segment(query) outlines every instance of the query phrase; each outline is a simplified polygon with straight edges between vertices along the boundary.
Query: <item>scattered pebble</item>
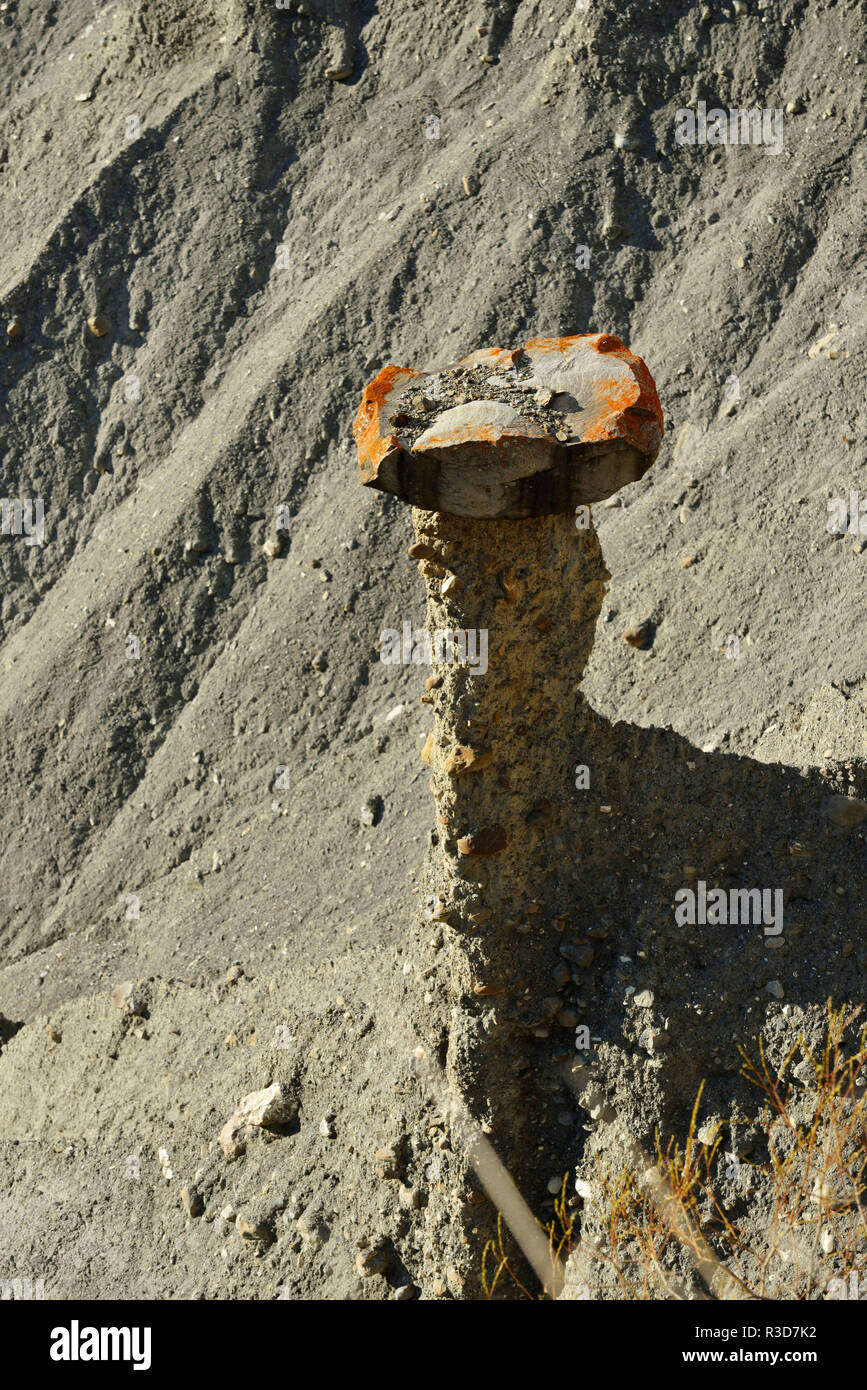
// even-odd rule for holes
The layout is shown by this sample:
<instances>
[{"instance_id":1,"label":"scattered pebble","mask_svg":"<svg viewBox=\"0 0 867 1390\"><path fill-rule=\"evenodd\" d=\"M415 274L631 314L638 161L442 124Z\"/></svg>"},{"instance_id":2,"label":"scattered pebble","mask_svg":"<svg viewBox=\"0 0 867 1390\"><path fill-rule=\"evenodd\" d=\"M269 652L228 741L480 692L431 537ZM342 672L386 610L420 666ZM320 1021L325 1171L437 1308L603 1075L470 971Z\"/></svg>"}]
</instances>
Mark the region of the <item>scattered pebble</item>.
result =
<instances>
[{"instance_id":1,"label":"scattered pebble","mask_svg":"<svg viewBox=\"0 0 867 1390\"><path fill-rule=\"evenodd\" d=\"M378 824L384 808L384 803L382 797L378 795L370 795L362 806L359 815L360 824L369 827Z\"/></svg>"},{"instance_id":2,"label":"scattered pebble","mask_svg":"<svg viewBox=\"0 0 867 1390\"><path fill-rule=\"evenodd\" d=\"M188 1215L194 1219L200 1216L204 1210L204 1202L198 1190L193 1186L184 1186L181 1191L181 1201L184 1208Z\"/></svg>"},{"instance_id":3,"label":"scattered pebble","mask_svg":"<svg viewBox=\"0 0 867 1390\"><path fill-rule=\"evenodd\" d=\"M97 337L103 337L108 335L112 329L109 321L103 314L97 314L87 320L87 324L88 328L93 335Z\"/></svg>"},{"instance_id":4,"label":"scattered pebble","mask_svg":"<svg viewBox=\"0 0 867 1390\"><path fill-rule=\"evenodd\" d=\"M594 951L592 945L585 941L561 943L559 949L562 956L580 969L587 969L592 965L594 958Z\"/></svg>"},{"instance_id":5,"label":"scattered pebble","mask_svg":"<svg viewBox=\"0 0 867 1390\"><path fill-rule=\"evenodd\" d=\"M377 1165L377 1177L386 1180L398 1180L400 1176L400 1164L397 1146L390 1145L379 1149L375 1154Z\"/></svg>"},{"instance_id":6,"label":"scattered pebble","mask_svg":"<svg viewBox=\"0 0 867 1390\"><path fill-rule=\"evenodd\" d=\"M296 1107L289 1094L288 1090L279 1083L274 1083L269 1087L257 1092L250 1093L242 1099L235 1111L220 1131L219 1143L227 1159L234 1160L244 1153L250 1132L257 1128L285 1124L295 1117Z\"/></svg>"},{"instance_id":7,"label":"scattered pebble","mask_svg":"<svg viewBox=\"0 0 867 1390\"><path fill-rule=\"evenodd\" d=\"M344 32L332 53L329 61L324 70L325 77L330 81L345 81L351 76L354 70L354 56L353 45L348 33Z\"/></svg>"},{"instance_id":8,"label":"scattered pebble","mask_svg":"<svg viewBox=\"0 0 867 1390\"><path fill-rule=\"evenodd\" d=\"M268 1222L264 1220L241 1217L237 1223L237 1232L243 1239L256 1242L260 1244L269 1245L273 1243L274 1237Z\"/></svg>"},{"instance_id":9,"label":"scattered pebble","mask_svg":"<svg viewBox=\"0 0 867 1390\"><path fill-rule=\"evenodd\" d=\"M639 1044L651 1055L664 1050L668 1046L670 1039L669 1035L666 1031L649 1028L640 1033Z\"/></svg>"},{"instance_id":10,"label":"scattered pebble","mask_svg":"<svg viewBox=\"0 0 867 1390\"><path fill-rule=\"evenodd\" d=\"M377 1247L362 1249L357 1256L355 1262L357 1271L364 1277L385 1274L389 1261L389 1253L387 1247L382 1245Z\"/></svg>"},{"instance_id":11,"label":"scattered pebble","mask_svg":"<svg viewBox=\"0 0 867 1390\"><path fill-rule=\"evenodd\" d=\"M111 992L110 997L112 1005L130 1016L147 1017L147 1007L145 994L132 982L128 981L114 987Z\"/></svg>"},{"instance_id":12,"label":"scattered pebble","mask_svg":"<svg viewBox=\"0 0 867 1390\"><path fill-rule=\"evenodd\" d=\"M652 633L652 625L649 620L645 620L628 629L622 634L623 640L636 649L643 649L649 647Z\"/></svg>"},{"instance_id":13,"label":"scattered pebble","mask_svg":"<svg viewBox=\"0 0 867 1390\"><path fill-rule=\"evenodd\" d=\"M464 192L467 197L475 196L479 191L479 180L473 173L463 178L462 183Z\"/></svg>"}]
</instances>

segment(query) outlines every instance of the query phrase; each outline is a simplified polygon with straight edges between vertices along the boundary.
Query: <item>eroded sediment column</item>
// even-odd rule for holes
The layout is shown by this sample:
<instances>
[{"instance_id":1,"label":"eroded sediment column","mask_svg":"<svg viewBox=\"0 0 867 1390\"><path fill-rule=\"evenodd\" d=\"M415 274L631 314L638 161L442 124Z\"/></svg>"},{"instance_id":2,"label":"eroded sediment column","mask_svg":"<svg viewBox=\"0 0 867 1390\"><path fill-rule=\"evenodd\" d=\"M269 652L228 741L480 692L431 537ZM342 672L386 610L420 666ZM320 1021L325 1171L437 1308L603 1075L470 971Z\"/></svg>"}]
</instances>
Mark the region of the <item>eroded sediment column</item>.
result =
<instances>
[{"instance_id":1,"label":"eroded sediment column","mask_svg":"<svg viewBox=\"0 0 867 1390\"><path fill-rule=\"evenodd\" d=\"M588 506L642 476L656 455L662 431L660 406L647 367L610 334L536 340L515 351L487 350L432 373L387 366L366 390L355 426L363 481L412 503L415 540L410 549L427 583L427 623L433 662L425 697L436 719L422 755L430 767L437 819L426 871L422 950L429 954L422 971L430 986L413 1021L519 1181L534 1145L531 1038L543 1036L560 1003L551 983L552 935L573 928L575 726L579 682L591 649L607 576Z\"/></svg>"},{"instance_id":2,"label":"eroded sediment column","mask_svg":"<svg viewBox=\"0 0 867 1390\"><path fill-rule=\"evenodd\" d=\"M443 924L450 1007L445 1023L447 1070L497 1140L509 1134L512 1150L526 1111L520 1078L527 1051L519 1037L544 1023L547 1005L538 997L539 928L567 912L570 875L564 872L574 773L574 731L578 685L590 651L607 575L593 527L577 530L571 514L507 521L477 520L414 508L415 551L425 548L419 566L427 585L427 629L433 639L435 660L429 686L436 724L422 755L432 771L437 837L427 875L426 917ZM465 634L451 662L444 634ZM437 635L444 660L436 662Z\"/></svg>"}]
</instances>

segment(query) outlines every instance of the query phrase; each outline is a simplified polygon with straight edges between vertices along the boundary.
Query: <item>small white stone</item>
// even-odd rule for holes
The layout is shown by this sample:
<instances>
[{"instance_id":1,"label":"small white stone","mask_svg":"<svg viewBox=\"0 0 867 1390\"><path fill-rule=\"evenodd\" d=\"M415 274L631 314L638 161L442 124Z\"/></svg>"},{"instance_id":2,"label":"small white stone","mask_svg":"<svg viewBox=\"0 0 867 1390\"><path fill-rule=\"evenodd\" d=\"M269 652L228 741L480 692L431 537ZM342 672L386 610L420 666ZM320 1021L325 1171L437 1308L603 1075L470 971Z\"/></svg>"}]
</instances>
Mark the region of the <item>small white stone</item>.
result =
<instances>
[{"instance_id":1,"label":"small white stone","mask_svg":"<svg viewBox=\"0 0 867 1390\"><path fill-rule=\"evenodd\" d=\"M275 1084L258 1092L250 1093L242 1099L236 1112L242 1124L260 1126L286 1123L294 1117L295 1107L280 1084Z\"/></svg>"}]
</instances>

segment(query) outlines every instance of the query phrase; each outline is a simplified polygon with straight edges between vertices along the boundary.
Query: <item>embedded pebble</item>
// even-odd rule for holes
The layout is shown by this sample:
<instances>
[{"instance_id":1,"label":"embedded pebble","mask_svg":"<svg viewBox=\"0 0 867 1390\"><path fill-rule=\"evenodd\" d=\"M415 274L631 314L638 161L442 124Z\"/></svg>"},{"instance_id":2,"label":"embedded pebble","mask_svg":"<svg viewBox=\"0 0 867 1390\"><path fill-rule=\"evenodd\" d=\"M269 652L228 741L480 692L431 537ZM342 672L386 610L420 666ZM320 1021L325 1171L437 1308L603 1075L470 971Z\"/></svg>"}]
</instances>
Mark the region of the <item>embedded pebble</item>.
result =
<instances>
[{"instance_id":1,"label":"embedded pebble","mask_svg":"<svg viewBox=\"0 0 867 1390\"><path fill-rule=\"evenodd\" d=\"M366 800L361 808L359 815L359 819L361 824L368 827L376 825L381 817L381 813L384 805L382 798L378 795L372 795Z\"/></svg>"},{"instance_id":2,"label":"embedded pebble","mask_svg":"<svg viewBox=\"0 0 867 1390\"><path fill-rule=\"evenodd\" d=\"M357 1271L364 1277L384 1274L389 1262L389 1253L386 1247L381 1246L377 1248L362 1249L356 1258L355 1262Z\"/></svg>"},{"instance_id":3,"label":"embedded pebble","mask_svg":"<svg viewBox=\"0 0 867 1390\"><path fill-rule=\"evenodd\" d=\"M266 1221L255 1218L240 1217L237 1223L237 1232L243 1239L269 1245L273 1243L274 1237L269 1225Z\"/></svg>"},{"instance_id":4,"label":"embedded pebble","mask_svg":"<svg viewBox=\"0 0 867 1390\"><path fill-rule=\"evenodd\" d=\"M242 1099L236 1112L246 1125L263 1126L287 1123L295 1116L296 1108L287 1089L281 1083L275 1083L265 1089L249 1094Z\"/></svg>"},{"instance_id":5,"label":"embedded pebble","mask_svg":"<svg viewBox=\"0 0 867 1390\"><path fill-rule=\"evenodd\" d=\"M587 969L593 963L594 957L593 948L589 942L579 941L561 943L559 950L561 955L580 969Z\"/></svg>"},{"instance_id":6,"label":"embedded pebble","mask_svg":"<svg viewBox=\"0 0 867 1390\"><path fill-rule=\"evenodd\" d=\"M147 1013L146 999L143 991L139 990L133 982L128 981L114 987L111 992L110 997L112 1005L130 1016L144 1017Z\"/></svg>"},{"instance_id":7,"label":"embedded pebble","mask_svg":"<svg viewBox=\"0 0 867 1390\"><path fill-rule=\"evenodd\" d=\"M645 620L628 629L622 634L623 640L636 649L642 649L649 646L652 629L652 625L649 621Z\"/></svg>"},{"instance_id":8,"label":"embedded pebble","mask_svg":"<svg viewBox=\"0 0 867 1390\"><path fill-rule=\"evenodd\" d=\"M191 1218L195 1218L201 1215L204 1209L204 1202L196 1187L186 1186L181 1191L181 1201L184 1208L187 1213Z\"/></svg>"},{"instance_id":9,"label":"embedded pebble","mask_svg":"<svg viewBox=\"0 0 867 1390\"><path fill-rule=\"evenodd\" d=\"M664 1050L668 1046L670 1039L669 1034L663 1030L648 1028L643 1031L639 1039L639 1044L651 1055Z\"/></svg>"}]
</instances>

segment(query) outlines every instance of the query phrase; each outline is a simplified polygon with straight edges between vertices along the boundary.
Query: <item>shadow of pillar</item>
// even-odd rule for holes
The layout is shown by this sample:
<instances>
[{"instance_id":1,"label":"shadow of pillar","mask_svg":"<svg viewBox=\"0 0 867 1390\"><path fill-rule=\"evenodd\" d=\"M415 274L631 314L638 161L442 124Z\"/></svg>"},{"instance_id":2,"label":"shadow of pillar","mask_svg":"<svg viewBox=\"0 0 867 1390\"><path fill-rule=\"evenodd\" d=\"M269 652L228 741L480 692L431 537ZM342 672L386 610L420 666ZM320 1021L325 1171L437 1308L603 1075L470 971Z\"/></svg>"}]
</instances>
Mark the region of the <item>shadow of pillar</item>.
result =
<instances>
[{"instance_id":1,"label":"shadow of pillar","mask_svg":"<svg viewBox=\"0 0 867 1390\"><path fill-rule=\"evenodd\" d=\"M832 774L697 749L676 732L607 721L575 694L566 735L555 721L538 781L551 805L529 826L531 783L518 783L515 817L524 827L513 895L497 888L497 910L480 923L430 921L437 893L472 906L491 890L462 872L444 880L442 826L425 868L429 900L414 929L420 986L411 996L415 1028L429 1042L540 1220L554 1216L550 1180L573 1173L588 1144L605 1153L606 1109L651 1156L671 1135L683 1142L701 1083L703 1115L740 1115L746 1126L760 1113L761 1097L741 1073L740 1046L757 1058L760 1038L785 1048L803 1032L819 1039L829 998L836 1007L861 1003L867 963L867 907L864 826L839 827L826 813L827 796L840 790ZM495 1234L496 1214L484 1200L463 1154L448 1152L431 1193L431 1219L447 1229L451 1256L464 1270L466 1296L479 1296L481 1249ZM782 891L783 932L766 936L763 922L677 923L677 894L702 882L710 888ZM601 1119L577 1105L567 1075L579 1063L604 1103ZM867 797L867 774L862 761L849 788ZM576 789L575 768L588 769L589 787ZM582 1027L590 1033L590 1048L575 1048ZM613 1144L608 1157L615 1167L623 1157ZM561 778L559 798L550 792L554 777ZM495 989L477 994L476 982ZM566 1196L576 1202L570 1177Z\"/></svg>"}]
</instances>

